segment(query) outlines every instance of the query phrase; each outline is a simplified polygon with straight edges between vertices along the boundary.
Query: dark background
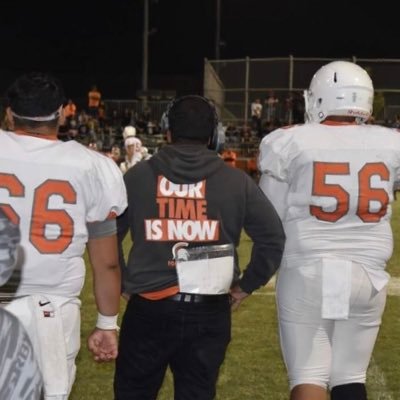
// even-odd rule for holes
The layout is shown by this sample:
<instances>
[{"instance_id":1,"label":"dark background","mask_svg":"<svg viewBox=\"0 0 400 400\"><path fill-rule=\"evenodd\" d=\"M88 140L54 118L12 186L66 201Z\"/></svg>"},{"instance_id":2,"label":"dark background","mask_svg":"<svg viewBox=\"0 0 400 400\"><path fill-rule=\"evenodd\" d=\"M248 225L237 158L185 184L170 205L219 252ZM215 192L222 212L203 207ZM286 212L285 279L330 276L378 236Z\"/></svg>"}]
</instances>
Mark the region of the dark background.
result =
<instances>
[{"instance_id":1,"label":"dark background","mask_svg":"<svg viewBox=\"0 0 400 400\"><path fill-rule=\"evenodd\" d=\"M13 79L24 72L40 70L52 73L63 81L68 97L84 98L92 84L97 84L105 99L133 99L142 85L143 15L143 0L83 1L72 0L65 2L40 2L2 1L0 17L1 51L0 76L0 96ZM393 11L393 2L381 1L371 6L362 1L255 0L221 0L220 37L220 59L282 57L288 56L342 58L354 56L361 58L400 58L399 13ZM192 92L201 92L204 58L216 59L216 0L150 0L148 89L176 90L180 94Z\"/></svg>"}]
</instances>

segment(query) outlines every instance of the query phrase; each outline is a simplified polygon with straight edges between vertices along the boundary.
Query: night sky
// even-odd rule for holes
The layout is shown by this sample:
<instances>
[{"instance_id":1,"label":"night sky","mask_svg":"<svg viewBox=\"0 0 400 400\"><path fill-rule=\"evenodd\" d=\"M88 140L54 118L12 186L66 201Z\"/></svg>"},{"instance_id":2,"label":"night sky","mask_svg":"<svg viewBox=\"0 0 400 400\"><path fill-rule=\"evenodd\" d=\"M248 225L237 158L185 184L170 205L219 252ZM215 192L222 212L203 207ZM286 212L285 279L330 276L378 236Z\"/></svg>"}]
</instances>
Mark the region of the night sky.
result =
<instances>
[{"instance_id":1,"label":"night sky","mask_svg":"<svg viewBox=\"0 0 400 400\"><path fill-rule=\"evenodd\" d=\"M134 98L142 85L143 13L143 0L112 0L103 5L100 1L71 0L66 2L40 2L3 1L0 17L1 51L0 86L1 93L15 77L25 72L39 69L61 77L69 97L85 97L90 86L96 82L105 98ZM220 59L283 57L288 56L342 58L356 56L360 58L400 58L399 17L392 9L394 3L385 0L372 7L362 1L348 1L338 0L333 2L298 0L273 1L267 0L221 0L220 36L222 43L220 50ZM216 17L216 0L150 0L149 71L149 88L174 90L178 82L186 82L186 90L196 90L201 87L204 58L215 59Z\"/></svg>"}]
</instances>

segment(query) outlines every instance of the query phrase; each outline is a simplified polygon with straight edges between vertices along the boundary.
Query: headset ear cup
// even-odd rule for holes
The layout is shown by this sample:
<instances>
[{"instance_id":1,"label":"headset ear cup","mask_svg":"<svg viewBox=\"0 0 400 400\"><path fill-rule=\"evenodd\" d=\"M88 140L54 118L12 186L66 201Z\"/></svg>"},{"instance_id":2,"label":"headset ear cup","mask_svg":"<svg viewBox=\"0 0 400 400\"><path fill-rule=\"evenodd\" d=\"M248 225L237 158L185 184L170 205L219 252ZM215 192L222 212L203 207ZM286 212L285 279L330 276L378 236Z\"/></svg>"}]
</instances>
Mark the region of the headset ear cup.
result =
<instances>
[{"instance_id":1,"label":"headset ear cup","mask_svg":"<svg viewBox=\"0 0 400 400\"><path fill-rule=\"evenodd\" d=\"M212 137L211 135L209 146L207 147L211 150L215 150L218 151L219 143L219 136L218 127L216 126L213 130Z\"/></svg>"},{"instance_id":2,"label":"headset ear cup","mask_svg":"<svg viewBox=\"0 0 400 400\"><path fill-rule=\"evenodd\" d=\"M169 118L170 111L173 107L177 101L177 99L173 99L168 103L165 111L162 115L160 123L161 129L164 132L168 131L170 127Z\"/></svg>"},{"instance_id":3,"label":"headset ear cup","mask_svg":"<svg viewBox=\"0 0 400 400\"><path fill-rule=\"evenodd\" d=\"M211 109L213 113L213 119L214 127L211 138L210 139L209 149L217 151L219 150L220 142L220 138L218 126L219 122L219 118L217 112L217 110L213 102L203 97L203 99L207 102Z\"/></svg>"}]
</instances>

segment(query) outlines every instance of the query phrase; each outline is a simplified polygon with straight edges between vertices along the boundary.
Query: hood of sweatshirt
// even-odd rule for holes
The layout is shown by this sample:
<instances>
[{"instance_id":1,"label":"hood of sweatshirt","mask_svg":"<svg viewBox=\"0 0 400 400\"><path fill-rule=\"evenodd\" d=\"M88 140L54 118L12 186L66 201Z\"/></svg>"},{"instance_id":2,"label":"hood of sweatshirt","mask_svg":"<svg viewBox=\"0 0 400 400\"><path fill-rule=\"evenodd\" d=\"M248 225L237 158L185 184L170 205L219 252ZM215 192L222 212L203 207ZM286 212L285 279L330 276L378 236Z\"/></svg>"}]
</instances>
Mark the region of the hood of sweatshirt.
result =
<instances>
[{"instance_id":1,"label":"hood of sweatshirt","mask_svg":"<svg viewBox=\"0 0 400 400\"><path fill-rule=\"evenodd\" d=\"M183 144L176 145L170 144L162 147L149 161L170 181L176 183L191 183L200 181L208 178L225 165L224 162L214 150L210 150L201 145Z\"/></svg>"}]
</instances>

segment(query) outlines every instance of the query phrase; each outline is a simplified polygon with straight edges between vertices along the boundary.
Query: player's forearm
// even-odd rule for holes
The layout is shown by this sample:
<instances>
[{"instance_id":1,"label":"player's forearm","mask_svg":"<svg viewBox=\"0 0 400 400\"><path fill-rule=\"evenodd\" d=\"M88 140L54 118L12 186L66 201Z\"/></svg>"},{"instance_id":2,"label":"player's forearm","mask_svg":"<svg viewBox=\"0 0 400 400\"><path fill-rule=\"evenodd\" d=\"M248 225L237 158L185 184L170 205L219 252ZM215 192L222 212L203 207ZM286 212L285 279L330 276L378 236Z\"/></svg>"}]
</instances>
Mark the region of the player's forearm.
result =
<instances>
[{"instance_id":1,"label":"player's forearm","mask_svg":"<svg viewBox=\"0 0 400 400\"><path fill-rule=\"evenodd\" d=\"M118 264L104 268L101 275L94 279L94 293L98 310L101 314L109 316L118 314L120 305L121 283L121 276Z\"/></svg>"},{"instance_id":2,"label":"player's forearm","mask_svg":"<svg viewBox=\"0 0 400 400\"><path fill-rule=\"evenodd\" d=\"M89 256L93 272L93 277L94 293L97 306L99 312L104 315L116 315L119 311L121 287L121 274L118 261L118 250L116 234L108 236L93 239L89 239L88 246Z\"/></svg>"}]
</instances>

